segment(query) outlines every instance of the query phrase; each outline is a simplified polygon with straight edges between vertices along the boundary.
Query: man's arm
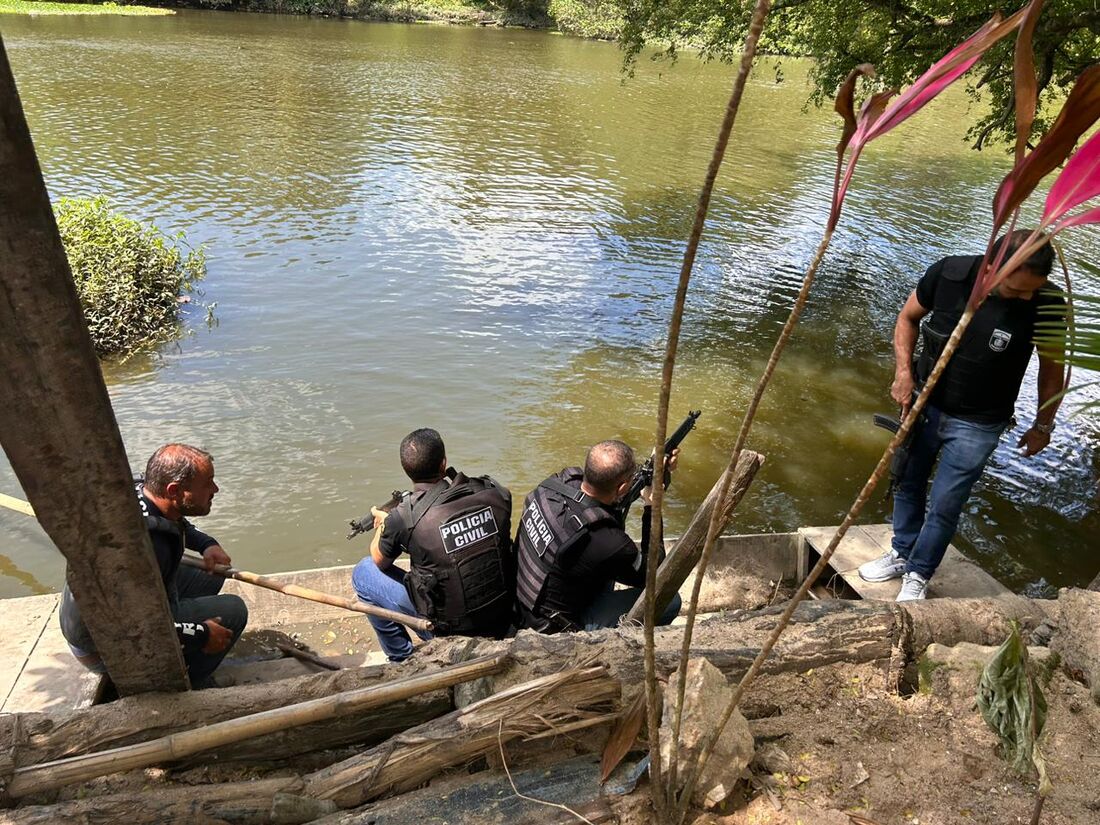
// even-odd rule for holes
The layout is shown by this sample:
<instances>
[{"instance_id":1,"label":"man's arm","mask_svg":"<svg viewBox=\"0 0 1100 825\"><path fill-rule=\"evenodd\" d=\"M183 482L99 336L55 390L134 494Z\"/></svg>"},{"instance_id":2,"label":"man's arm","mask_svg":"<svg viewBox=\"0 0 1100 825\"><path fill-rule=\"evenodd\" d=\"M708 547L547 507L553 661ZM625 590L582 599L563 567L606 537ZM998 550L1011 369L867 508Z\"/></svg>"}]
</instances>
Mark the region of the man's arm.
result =
<instances>
[{"instance_id":1,"label":"man's arm","mask_svg":"<svg viewBox=\"0 0 1100 825\"><path fill-rule=\"evenodd\" d=\"M897 317L894 333L895 375L891 390L891 397L900 406L902 418L907 414L912 401L912 396L915 386L912 370L912 360L919 332L920 320L930 312L918 301L916 291L912 291Z\"/></svg>"},{"instance_id":2,"label":"man's arm","mask_svg":"<svg viewBox=\"0 0 1100 825\"><path fill-rule=\"evenodd\" d=\"M185 547L197 551L202 555L206 570L211 573L216 565L224 565L228 566L232 564L231 559L220 545L217 540L194 527L189 521L184 520L184 529Z\"/></svg>"},{"instance_id":3,"label":"man's arm","mask_svg":"<svg viewBox=\"0 0 1100 825\"><path fill-rule=\"evenodd\" d=\"M1018 441L1017 446L1024 448L1024 456L1032 456L1043 450L1050 442L1055 417L1062 398L1057 398L1064 388L1065 377L1063 364L1056 358L1054 353L1047 349L1039 353L1039 368L1037 384L1038 390L1038 409L1034 423Z\"/></svg>"},{"instance_id":4,"label":"man's arm","mask_svg":"<svg viewBox=\"0 0 1100 825\"><path fill-rule=\"evenodd\" d=\"M378 569L383 571L391 567L394 561L401 554L401 549L395 545L403 523L395 510L388 513L372 507L372 514L375 520L375 529L370 548L371 557Z\"/></svg>"}]
</instances>

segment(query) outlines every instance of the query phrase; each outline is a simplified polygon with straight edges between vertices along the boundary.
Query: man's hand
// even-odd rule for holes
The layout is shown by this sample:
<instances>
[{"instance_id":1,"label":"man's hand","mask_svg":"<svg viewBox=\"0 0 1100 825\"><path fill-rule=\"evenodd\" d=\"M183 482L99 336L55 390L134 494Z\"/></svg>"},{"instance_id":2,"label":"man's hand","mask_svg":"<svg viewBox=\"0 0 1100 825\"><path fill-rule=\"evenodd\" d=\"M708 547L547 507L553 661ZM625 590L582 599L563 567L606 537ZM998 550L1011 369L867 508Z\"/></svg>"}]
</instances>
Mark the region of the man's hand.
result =
<instances>
[{"instance_id":1,"label":"man's hand","mask_svg":"<svg viewBox=\"0 0 1100 825\"><path fill-rule=\"evenodd\" d=\"M382 526L388 514L388 513L375 507L371 507L371 513L374 519L373 526L375 530Z\"/></svg>"},{"instance_id":2,"label":"man's hand","mask_svg":"<svg viewBox=\"0 0 1100 825\"><path fill-rule=\"evenodd\" d=\"M232 563L230 558L220 545L213 545L205 549L202 554L205 568L207 572L213 572L216 565L221 565L230 566Z\"/></svg>"},{"instance_id":3,"label":"man's hand","mask_svg":"<svg viewBox=\"0 0 1100 825\"><path fill-rule=\"evenodd\" d=\"M1023 455L1029 457L1039 453L1049 445L1051 438L1050 434L1041 432L1034 425L1027 430L1017 443L1017 448L1023 448Z\"/></svg>"},{"instance_id":4,"label":"man's hand","mask_svg":"<svg viewBox=\"0 0 1100 825\"><path fill-rule=\"evenodd\" d=\"M899 405L901 419L904 419L908 412L912 402L912 397L915 386L914 379L910 373L907 371L903 373L897 374L891 388L891 398Z\"/></svg>"},{"instance_id":5,"label":"man's hand","mask_svg":"<svg viewBox=\"0 0 1100 825\"><path fill-rule=\"evenodd\" d=\"M207 628L208 634L206 643L201 650L206 654L215 654L223 652L228 648L232 641L232 631L220 624L221 616L204 621L203 625Z\"/></svg>"},{"instance_id":6,"label":"man's hand","mask_svg":"<svg viewBox=\"0 0 1100 825\"><path fill-rule=\"evenodd\" d=\"M643 503L643 505L647 507L652 506L652 486L647 486L640 491L639 496Z\"/></svg>"},{"instance_id":7,"label":"man's hand","mask_svg":"<svg viewBox=\"0 0 1100 825\"><path fill-rule=\"evenodd\" d=\"M675 470L678 463L678 459L681 451L677 446L670 454L665 457L665 463L667 472L671 473Z\"/></svg>"}]
</instances>

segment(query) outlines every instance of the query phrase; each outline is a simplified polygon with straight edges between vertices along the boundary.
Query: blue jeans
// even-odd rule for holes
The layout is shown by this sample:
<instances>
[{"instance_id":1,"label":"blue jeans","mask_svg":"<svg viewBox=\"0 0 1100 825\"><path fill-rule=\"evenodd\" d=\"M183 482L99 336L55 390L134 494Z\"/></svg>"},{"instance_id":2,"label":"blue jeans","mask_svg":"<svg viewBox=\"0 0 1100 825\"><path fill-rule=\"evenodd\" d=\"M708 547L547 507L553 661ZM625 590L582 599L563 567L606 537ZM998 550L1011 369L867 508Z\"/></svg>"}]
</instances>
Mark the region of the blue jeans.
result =
<instances>
[{"instance_id":1,"label":"blue jeans","mask_svg":"<svg viewBox=\"0 0 1100 825\"><path fill-rule=\"evenodd\" d=\"M352 572L352 585L359 599L365 603L413 616L418 615L405 587L406 572L393 565L381 571L371 557L367 556L358 563ZM367 616L377 635L382 650L392 662L399 662L408 658L413 652L413 647L406 627L394 621L373 616ZM426 640L432 638L432 633L417 631L420 638Z\"/></svg>"},{"instance_id":2,"label":"blue jeans","mask_svg":"<svg viewBox=\"0 0 1100 825\"><path fill-rule=\"evenodd\" d=\"M633 606L643 592L643 588L614 589L614 582L609 582L608 589L598 595L583 613L582 618L585 630L590 631L617 626L620 620ZM676 594L662 615L658 617L656 624L661 627L670 624L678 614L682 604L680 596Z\"/></svg>"},{"instance_id":3,"label":"blue jeans","mask_svg":"<svg viewBox=\"0 0 1100 825\"><path fill-rule=\"evenodd\" d=\"M961 513L973 486L982 473L1008 423L981 424L953 417L930 405L926 409L927 420L912 441L909 460L894 493L892 548L907 562L906 572L915 572L927 579L931 578L941 561L955 533ZM939 459L929 492L928 484L938 455Z\"/></svg>"}]
</instances>

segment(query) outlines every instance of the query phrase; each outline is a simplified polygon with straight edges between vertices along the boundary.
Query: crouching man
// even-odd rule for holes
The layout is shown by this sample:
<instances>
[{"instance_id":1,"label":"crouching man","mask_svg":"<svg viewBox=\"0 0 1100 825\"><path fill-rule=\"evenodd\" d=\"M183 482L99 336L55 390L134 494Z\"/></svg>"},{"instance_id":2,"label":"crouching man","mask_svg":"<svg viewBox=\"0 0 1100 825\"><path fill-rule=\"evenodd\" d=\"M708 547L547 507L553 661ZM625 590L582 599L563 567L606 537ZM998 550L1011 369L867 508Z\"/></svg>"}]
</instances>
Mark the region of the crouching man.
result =
<instances>
[{"instance_id":1,"label":"crouching man","mask_svg":"<svg viewBox=\"0 0 1100 825\"><path fill-rule=\"evenodd\" d=\"M240 636L247 622L248 612L243 600L234 595L218 595L225 579L199 570L179 566L185 548L200 552L209 571L217 564L230 564L231 560L215 539L196 529L186 518L210 514L213 496L220 490L214 480L214 461L209 453L186 444L168 444L157 450L148 461L144 478L135 483L135 490L148 527L155 557L159 568L192 686L198 688L213 687L212 674ZM60 615L61 628L73 654L85 667L96 672L105 672L105 668L80 614L79 606L66 584L63 594Z\"/></svg>"}]
</instances>

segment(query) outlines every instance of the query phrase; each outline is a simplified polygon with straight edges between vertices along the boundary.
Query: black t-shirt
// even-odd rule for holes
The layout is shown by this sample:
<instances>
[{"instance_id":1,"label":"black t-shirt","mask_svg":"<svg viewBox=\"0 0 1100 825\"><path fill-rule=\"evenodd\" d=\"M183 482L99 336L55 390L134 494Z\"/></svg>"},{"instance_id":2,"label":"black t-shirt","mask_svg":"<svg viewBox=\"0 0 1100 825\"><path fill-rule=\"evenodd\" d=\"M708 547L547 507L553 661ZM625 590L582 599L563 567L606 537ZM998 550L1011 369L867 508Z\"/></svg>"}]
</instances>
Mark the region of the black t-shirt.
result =
<instances>
[{"instance_id":1,"label":"black t-shirt","mask_svg":"<svg viewBox=\"0 0 1100 825\"><path fill-rule=\"evenodd\" d=\"M165 588L171 612L175 614L178 601L175 580L184 547L201 553L218 542L210 536L198 530L185 519L181 519L183 542L179 534L160 529L149 531L154 554ZM95 651L94 643L81 617L79 608L66 583L63 592L59 615L62 632L69 644L90 653ZM186 649L199 648L205 644L206 630L205 626L176 622L176 630L181 642ZM164 518L163 512L139 490L138 496L143 515Z\"/></svg>"},{"instance_id":2,"label":"black t-shirt","mask_svg":"<svg viewBox=\"0 0 1100 825\"><path fill-rule=\"evenodd\" d=\"M987 297L972 319L955 353L934 390L931 402L944 412L963 419L984 423L1006 422L1013 416L1022 381L1033 351L1036 322L1051 317L1044 308L1065 305L1060 290L1049 284L1028 300L1002 298L994 293ZM944 341L951 333L965 309L980 268L981 256L953 256L934 263L916 285L916 297L921 306L932 313L923 323L927 328L922 346L927 351L930 340ZM932 355L923 355L918 365L918 379L925 380L934 362Z\"/></svg>"},{"instance_id":3,"label":"black t-shirt","mask_svg":"<svg viewBox=\"0 0 1100 825\"><path fill-rule=\"evenodd\" d=\"M552 571L546 579L547 603L572 604L576 613L569 618L579 624L583 614L612 581L634 587L644 587L646 575L646 556L621 526L604 523L594 526L571 552L559 570Z\"/></svg>"},{"instance_id":4,"label":"black t-shirt","mask_svg":"<svg viewBox=\"0 0 1100 825\"><path fill-rule=\"evenodd\" d=\"M382 525L382 534L379 543L379 551L383 557L392 560L396 560L404 553L408 552L408 548L411 532L404 520L399 508L395 508L388 514ZM435 483L415 483L411 492L410 504L414 504L435 486Z\"/></svg>"}]
</instances>

